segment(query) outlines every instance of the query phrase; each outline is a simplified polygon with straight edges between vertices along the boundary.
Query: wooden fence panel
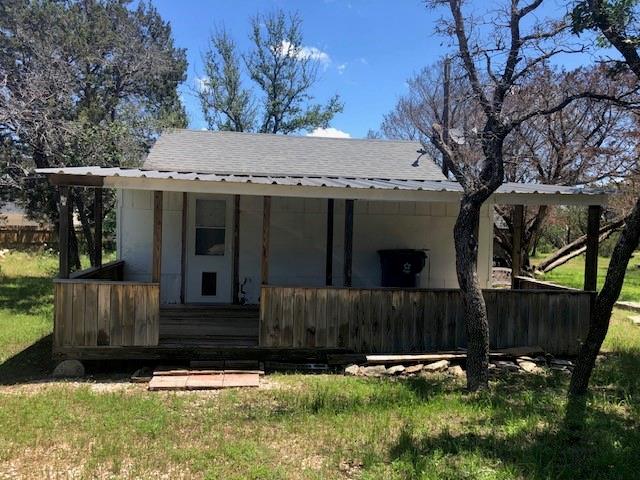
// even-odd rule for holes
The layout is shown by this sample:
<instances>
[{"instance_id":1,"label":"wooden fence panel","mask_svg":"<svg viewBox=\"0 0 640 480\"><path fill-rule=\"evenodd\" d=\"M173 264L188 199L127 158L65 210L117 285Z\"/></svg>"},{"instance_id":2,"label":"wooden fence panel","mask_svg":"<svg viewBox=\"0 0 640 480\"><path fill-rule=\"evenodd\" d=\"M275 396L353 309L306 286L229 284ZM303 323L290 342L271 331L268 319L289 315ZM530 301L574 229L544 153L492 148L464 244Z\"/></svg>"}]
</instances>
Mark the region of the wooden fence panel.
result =
<instances>
[{"instance_id":1,"label":"wooden fence panel","mask_svg":"<svg viewBox=\"0 0 640 480\"><path fill-rule=\"evenodd\" d=\"M0 228L0 248L21 248L48 245L53 246L58 242L54 230L35 226L23 226L7 225Z\"/></svg>"},{"instance_id":2,"label":"wooden fence panel","mask_svg":"<svg viewBox=\"0 0 640 480\"><path fill-rule=\"evenodd\" d=\"M260 316L260 346L290 348L342 348L364 353L436 351L467 347L463 305L458 290L433 290L369 289L322 287L318 288L265 286L262 290ZM591 294L587 292L551 290L485 290L484 294L487 308L491 348L506 348L520 346L539 346L554 354L576 354L586 335L590 312Z\"/></svg>"},{"instance_id":3,"label":"wooden fence panel","mask_svg":"<svg viewBox=\"0 0 640 480\"><path fill-rule=\"evenodd\" d=\"M159 285L150 283L101 281L95 280L73 279L73 280L55 280L55 289L54 346L78 346L82 347L105 346L158 346L159 332Z\"/></svg>"}]
</instances>

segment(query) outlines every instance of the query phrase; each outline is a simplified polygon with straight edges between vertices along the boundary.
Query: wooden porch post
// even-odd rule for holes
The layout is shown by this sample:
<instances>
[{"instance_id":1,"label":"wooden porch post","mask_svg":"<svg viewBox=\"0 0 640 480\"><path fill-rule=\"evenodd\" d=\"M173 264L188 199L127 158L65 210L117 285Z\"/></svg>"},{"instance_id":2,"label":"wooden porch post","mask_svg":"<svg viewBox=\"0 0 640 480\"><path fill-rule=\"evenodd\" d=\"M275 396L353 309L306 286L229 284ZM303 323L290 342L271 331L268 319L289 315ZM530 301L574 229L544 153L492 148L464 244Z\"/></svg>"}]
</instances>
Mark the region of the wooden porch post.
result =
<instances>
[{"instance_id":1,"label":"wooden porch post","mask_svg":"<svg viewBox=\"0 0 640 480\"><path fill-rule=\"evenodd\" d=\"M353 246L353 229L354 207L354 200L345 200L345 213L344 236L344 269L343 274L345 287L352 287L352 268Z\"/></svg>"},{"instance_id":2,"label":"wooden porch post","mask_svg":"<svg viewBox=\"0 0 640 480\"><path fill-rule=\"evenodd\" d=\"M103 192L101 188L94 188L94 218L95 222L94 237L94 257L97 268L102 266L102 250L103 228Z\"/></svg>"},{"instance_id":3,"label":"wooden porch post","mask_svg":"<svg viewBox=\"0 0 640 480\"><path fill-rule=\"evenodd\" d=\"M183 191L182 200L181 236L181 265L180 288L180 304L186 304L186 277L185 279L186 271L187 239L187 226L188 204L188 193Z\"/></svg>"},{"instance_id":4,"label":"wooden porch post","mask_svg":"<svg viewBox=\"0 0 640 480\"><path fill-rule=\"evenodd\" d=\"M162 222L163 200L163 191L154 191L153 225L153 239L152 262L152 282L156 283L160 283L161 273L162 241Z\"/></svg>"},{"instance_id":5,"label":"wooden porch post","mask_svg":"<svg viewBox=\"0 0 640 480\"><path fill-rule=\"evenodd\" d=\"M270 228L271 206L271 196L263 196L263 209L262 232L262 243L261 266L261 285L268 285L269 271L269 261L270 239Z\"/></svg>"},{"instance_id":6,"label":"wooden porch post","mask_svg":"<svg viewBox=\"0 0 640 480\"><path fill-rule=\"evenodd\" d=\"M59 226L58 230L59 252L59 278L69 278L70 273L69 262L69 225L70 217L69 194L69 186L59 186Z\"/></svg>"},{"instance_id":7,"label":"wooden porch post","mask_svg":"<svg viewBox=\"0 0 640 480\"><path fill-rule=\"evenodd\" d=\"M240 303L239 292L239 259L240 237L240 195L234 195L234 215L233 238L233 264L232 283L233 281L232 290L232 301L235 305Z\"/></svg>"},{"instance_id":8,"label":"wooden porch post","mask_svg":"<svg viewBox=\"0 0 640 480\"><path fill-rule=\"evenodd\" d=\"M596 291L597 287L597 272L598 258L599 236L601 209L600 205L592 205L588 207L587 239L586 242L585 268L584 279L584 291Z\"/></svg>"},{"instance_id":9,"label":"wooden porch post","mask_svg":"<svg viewBox=\"0 0 640 480\"><path fill-rule=\"evenodd\" d=\"M333 248L334 226L334 199L328 199L327 204L327 209L326 250L326 254L325 275L326 277L325 284L330 287L333 283L332 277L333 271L332 272L333 258Z\"/></svg>"},{"instance_id":10,"label":"wooden porch post","mask_svg":"<svg viewBox=\"0 0 640 480\"><path fill-rule=\"evenodd\" d=\"M522 259L521 250L524 222L524 205L515 205L514 208L512 221L513 223L512 254L512 279L511 288L515 289L517 285L516 277L520 276L522 272Z\"/></svg>"}]
</instances>

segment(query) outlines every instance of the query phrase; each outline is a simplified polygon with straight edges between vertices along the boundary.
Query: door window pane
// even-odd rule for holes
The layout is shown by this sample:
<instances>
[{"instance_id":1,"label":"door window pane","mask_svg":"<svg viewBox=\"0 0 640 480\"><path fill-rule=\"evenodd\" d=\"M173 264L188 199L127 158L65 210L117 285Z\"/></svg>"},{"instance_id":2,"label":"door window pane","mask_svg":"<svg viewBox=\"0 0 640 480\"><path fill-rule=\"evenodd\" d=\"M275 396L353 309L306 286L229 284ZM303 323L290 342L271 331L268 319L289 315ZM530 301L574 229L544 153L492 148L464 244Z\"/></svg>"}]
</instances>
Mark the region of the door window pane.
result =
<instances>
[{"instance_id":1,"label":"door window pane","mask_svg":"<svg viewBox=\"0 0 640 480\"><path fill-rule=\"evenodd\" d=\"M195 255L225 255L226 200L216 200L196 199L195 240Z\"/></svg>"},{"instance_id":2,"label":"door window pane","mask_svg":"<svg viewBox=\"0 0 640 480\"><path fill-rule=\"evenodd\" d=\"M196 199L196 227L220 227L224 228L226 224L226 202L223 200L210 200Z\"/></svg>"},{"instance_id":3,"label":"door window pane","mask_svg":"<svg viewBox=\"0 0 640 480\"><path fill-rule=\"evenodd\" d=\"M200 227L196 228L195 245L195 255L224 255L225 251L225 228L204 228Z\"/></svg>"}]
</instances>

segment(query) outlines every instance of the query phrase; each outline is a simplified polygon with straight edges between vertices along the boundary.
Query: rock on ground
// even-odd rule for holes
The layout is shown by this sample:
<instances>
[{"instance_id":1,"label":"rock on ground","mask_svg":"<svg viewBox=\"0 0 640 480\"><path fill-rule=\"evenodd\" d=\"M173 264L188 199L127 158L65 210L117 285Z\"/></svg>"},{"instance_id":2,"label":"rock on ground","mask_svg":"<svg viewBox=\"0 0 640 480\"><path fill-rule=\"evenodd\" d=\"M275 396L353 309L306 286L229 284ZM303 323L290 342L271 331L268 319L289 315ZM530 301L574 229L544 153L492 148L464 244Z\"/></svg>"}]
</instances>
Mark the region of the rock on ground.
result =
<instances>
[{"instance_id":1,"label":"rock on ground","mask_svg":"<svg viewBox=\"0 0 640 480\"><path fill-rule=\"evenodd\" d=\"M395 366L389 367L386 371L387 376L388 375L398 375L402 373L406 370L404 366L402 365L397 365Z\"/></svg>"},{"instance_id":2,"label":"rock on ground","mask_svg":"<svg viewBox=\"0 0 640 480\"><path fill-rule=\"evenodd\" d=\"M358 365L354 364L350 365L345 368L345 374L350 375L359 375L360 373L360 368Z\"/></svg>"},{"instance_id":3,"label":"rock on ground","mask_svg":"<svg viewBox=\"0 0 640 480\"><path fill-rule=\"evenodd\" d=\"M511 371L518 371L519 369L518 365L511 361L502 361L498 360L494 362L494 363L496 367L504 370Z\"/></svg>"},{"instance_id":4,"label":"rock on ground","mask_svg":"<svg viewBox=\"0 0 640 480\"><path fill-rule=\"evenodd\" d=\"M573 367L573 363L572 362L568 360L558 359L552 359L550 363L551 363L552 366Z\"/></svg>"},{"instance_id":5,"label":"rock on ground","mask_svg":"<svg viewBox=\"0 0 640 480\"><path fill-rule=\"evenodd\" d=\"M437 372L446 370L449 366L450 362L447 360L441 360L425 365L422 370L428 372Z\"/></svg>"},{"instance_id":6,"label":"rock on ground","mask_svg":"<svg viewBox=\"0 0 640 480\"><path fill-rule=\"evenodd\" d=\"M386 367L383 365L375 365L373 366L360 367L360 374L369 377L379 377L385 375L386 371Z\"/></svg>"},{"instance_id":7,"label":"rock on ground","mask_svg":"<svg viewBox=\"0 0 640 480\"><path fill-rule=\"evenodd\" d=\"M153 375L153 370L148 367L142 367L135 371L130 378L131 383L146 383L152 379Z\"/></svg>"},{"instance_id":8,"label":"rock on ground","mask_svg":"<svg viewBox=\"0 0 640 480\"><path fill-rule=\"evenodd\" d=\"M524 360L526 361L519 361L518 364L521 369L528 373L539 373L543 370L534 362Z\"/></svg>"},{"instance_id":9,"label":"rock on ground","mask_svg":"<svg viewBox=\"0 0 640 480\"><path fill-rule=\"evenodd\" d=\"M448 369L448 373L451 375L458 377L464 377L465 373L461 366L457 365L454 365Z\"/></svg>"},{"instance_id":10,"label":"rock on ground","mask_svg":"<svg viewBox=\"0 0 640 480\"><path fill-rule=\"evenodd\" d=\"M85 371L83 364L77 360L64 360L57 365L54 370L52 374L53 378L69 378L84 377Z\"/></svg>"},{"instance_id":11,"label":"rock on ground","mask_svg":"<svg viewBox=\"0 0 640 480\"><path fill-rule=\"evenodd\" d=\"M425 364L416 364L418 365L414 365L406 367L404 371L405 374L412 374L420 372L423 369L424 365Z\"/></svg>"}]
</instances>

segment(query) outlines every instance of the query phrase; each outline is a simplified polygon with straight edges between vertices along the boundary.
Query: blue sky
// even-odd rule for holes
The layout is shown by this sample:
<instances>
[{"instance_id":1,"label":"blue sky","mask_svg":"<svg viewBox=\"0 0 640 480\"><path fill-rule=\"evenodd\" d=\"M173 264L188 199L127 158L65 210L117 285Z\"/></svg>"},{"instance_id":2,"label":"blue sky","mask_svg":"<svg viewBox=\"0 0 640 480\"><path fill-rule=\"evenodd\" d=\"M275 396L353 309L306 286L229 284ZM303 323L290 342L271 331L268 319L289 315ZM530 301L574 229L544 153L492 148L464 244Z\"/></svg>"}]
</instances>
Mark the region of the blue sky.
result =
<instances>
[{"instance_id":1,"label":"blue sky","mask_svg":"<svg viewBox=\"0 0 640 480\"><path fill-rule=\"evenodd\" d=\"M433 34L435 23L443 12L428 10L420 0L219 0L199 1L153 0L163 18L170 21L177 46L187 49L189 79L180 89L189 116L190 128L199 129L206 126L198 102L192 91L203 71L201 57L207 46L207 40L216 26L223 26L235 39L242 51L249 47L249 18L259 12L268 12L280 8L286 11L298 12L303 20L304 45L318 49L326 55L317 85L312 92L317 101L323 102L337 92L345 103L344 112L336 116L332 123L333 127L354 137L364 137L369 129L378 129L383 115L393 107L398 96L406 91L406 79L423 67L436 62L448 49L443 39ZM560 5L552 1L545 9L549 11Z\"/></svg>"}]
</instances>

